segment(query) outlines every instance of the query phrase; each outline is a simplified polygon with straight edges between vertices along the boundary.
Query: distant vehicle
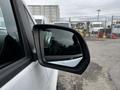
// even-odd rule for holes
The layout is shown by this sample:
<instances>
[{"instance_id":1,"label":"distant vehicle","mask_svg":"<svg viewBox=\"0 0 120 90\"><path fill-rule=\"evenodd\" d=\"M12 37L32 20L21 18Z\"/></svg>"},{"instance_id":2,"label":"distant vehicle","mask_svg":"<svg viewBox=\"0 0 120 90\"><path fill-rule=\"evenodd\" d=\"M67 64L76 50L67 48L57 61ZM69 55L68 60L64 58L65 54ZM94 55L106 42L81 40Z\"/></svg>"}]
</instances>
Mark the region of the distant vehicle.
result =
<instances>
[{"instance_id":1,"label":"distant vehicle","mask_svg":"<svg viewBox=\"0 0 120 90\"><path fill-rule=\"evenodd\" d=\"M119 34L120 36L120 24L114 24L112 29L112 33Z\"/></svg>"},{"instance_id":2,"label":"distant vehicle","mask_svg":"<svg viewBox=\"0 0 120 90\"><path fill-rule=\"evenodd\" d=\"M66 27L72 28L71 23L69 22L54 22L54 26L55 25Z\"/></svg>"},{"instance_id":3,"label":"distant vehicle","mask_svg":"<svg viewBox=\"0 0 120 90\"><path fill-rule=\"evenodd\" d=\"M90 27L90 32L93 33L98 33L100 29L104 29L103 23L101 22L91 22Z\"/></svg>"},{"instance_id":4,"label":"distant vehicle","mask_svg":"<svg viewBox=\"0 0 120 90\"><path fill-rule=\"evenodd\" d=\"M37 23L38 24L49 24L49 22L48 18L42 15L33 15L33 17Z\"/></svg>"}]
</instances>

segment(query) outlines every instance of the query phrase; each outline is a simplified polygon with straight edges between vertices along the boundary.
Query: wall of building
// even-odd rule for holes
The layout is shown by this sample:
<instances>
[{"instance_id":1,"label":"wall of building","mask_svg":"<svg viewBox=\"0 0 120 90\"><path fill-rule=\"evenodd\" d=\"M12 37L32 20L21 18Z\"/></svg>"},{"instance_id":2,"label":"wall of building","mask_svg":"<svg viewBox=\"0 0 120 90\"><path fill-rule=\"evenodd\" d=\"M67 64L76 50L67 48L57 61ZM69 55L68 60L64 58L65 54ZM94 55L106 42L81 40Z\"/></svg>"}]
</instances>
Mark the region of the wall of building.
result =
<instances>
[{"instance_id":1,"label":"wall of building","mask_svg":"<svg viewBox=\"0 0 120 90\"><path fill-rule=\"evenodd\" d=\"M52 22L57 21L60 17L59 6L57 5L28 5L28 7L29 9L33 16L34 15L42 15L48 18L50 22Z\"/></svg>"}]
</instances>

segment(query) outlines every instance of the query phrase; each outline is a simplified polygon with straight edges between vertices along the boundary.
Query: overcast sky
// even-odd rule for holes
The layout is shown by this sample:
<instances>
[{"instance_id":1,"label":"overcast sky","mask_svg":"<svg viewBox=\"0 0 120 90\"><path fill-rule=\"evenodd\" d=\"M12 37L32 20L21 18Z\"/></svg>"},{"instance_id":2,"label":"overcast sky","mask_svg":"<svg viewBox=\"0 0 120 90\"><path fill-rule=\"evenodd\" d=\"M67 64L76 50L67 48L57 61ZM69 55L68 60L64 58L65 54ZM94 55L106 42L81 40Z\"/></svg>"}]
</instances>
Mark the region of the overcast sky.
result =
<instances>
[{"instance_id":1,"label":"overcast sky","mask_svg":"<svg viewBox=\"0 0 120 90\"><path fill-rule=\"evenodd\" d=\"M100 15L119 15L120 17L120 0L26 0L24 1L28 4L46 4L47 2L51 4L56 4L60 5L60 13L62 17L73 16L93 16L97 15L97 11L95 10L100 9L101 9Z\"/></svg>"}]
</instances>

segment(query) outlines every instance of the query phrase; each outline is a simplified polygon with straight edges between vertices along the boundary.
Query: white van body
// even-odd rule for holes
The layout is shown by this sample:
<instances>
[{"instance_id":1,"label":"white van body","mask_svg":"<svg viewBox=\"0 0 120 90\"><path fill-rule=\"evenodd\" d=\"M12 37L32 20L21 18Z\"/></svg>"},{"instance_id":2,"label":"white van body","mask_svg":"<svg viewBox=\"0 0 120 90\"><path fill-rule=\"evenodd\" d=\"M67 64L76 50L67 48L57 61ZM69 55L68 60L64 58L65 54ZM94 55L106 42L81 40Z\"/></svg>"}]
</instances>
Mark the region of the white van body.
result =
<instances>
[{"instance_id":1,"label":"white van body","mask_svg":"<svg viewBox=\"0 0 120 90\"><path fill-rule=\"evenodd\" d=\"M38 24L49 24L49 22L48 18L42 15L33 15L33 17Z\"/></svg>"},{"instance_id":2,"label":"white van body","mask_svg":"<svg viewBox=\"0 0 120 90\"><path fill-rule=\"evenodd\" d=\"M28 65L22 70L13 77L11 77L11 79L5 83L0 87L0 90L56 90L57 85L58 71L53 69L48 68L41 66L38 62L38 60L37 60L33 62ZM12 6L10 4L10 0L0 0L0 5L5 7L2 8L7 9L9 9L7 13L5 10L4 14L6 15L10 15L8 16L6 17L7 21L6 19L7 23L9 20L11 23L11 19L13 19L8 17L12 17L10 16L14 14L12 12L12 8L8 8ZM18 3L20 4L18 4L21 10L21 11L25 12L25 11L29 14L25 14L21 16L23 17L27 17L31 19L32 23L36 24L35 20L33 20L33 18L31 14L29 12L26 5L25 4L22 0L16 0L18 1L13 0ZM38 16L37 19L41 19L42 20L42 24L45 23L47 23L47 20L45 18ZM30 35L30 39L31 41L31 37L32 37L30 33L31 33L31 31L29 28L26 34ZM1 24L4 24L5 22L4 23L3 18L4 17L0 18ZM28 27L27 25L31 25L30 24L29 21L26 22L29 23L25 26ZM5 71L8 72L9 72L9 68L8 70ZM12 14L10 14L8 13L12 13ZM26 18L25 18L25 19L29 20ZM25 60L21 61L24 62L24 61ZM1 6L0 9L1 11ZM10 27L13 28L15 27ZM13 30L15 29L10 29ZM24 21L23 23L25 23ZM3 28L2 26L1 28ZM34 51L34 48L33 49Z\"/></svg>"},{"instance_id":3,"label":"white van body","mask_svg":"<svg viewBox=\"0 0 120 90\"><path fill-rule=\"evenodd\" d=\"M101 22L91 22L90 26L90 30L91 34L93 32L98 32L99 30L104 28L103 23Z\"/></svg>"},{"instance_id":4,"label":"white van body","mask_svg":"<svg viewBox=\"0 0 120 90\"><path fill-rule=\"evenodd\" d=\"M27 7L22 0L0 0L0 17L2 17L1 22L4 23L0 25L2 25L2 28L5 24L5 28L1 29L3 30L7 33L0 32L0 46L1 44L0 53L0 90L56 90L57 86L58 71L56 70L61 70L81 75L86 69L88 66L90 62L90 57L88 48L83 38L82 38L73 30L66 28L62 27L58 28L56 25L36 25L36 21L35 21L27 8ZM44 30L44 28L48 28L49 31L49 26L50 26L50 29L61 29L65 31L71 39L70 40L74 39L72 43L70 42L73 47L73 49L69 48L76 52L76 49L77 49L81 51L79 56L78 58L78 55L72 55L70 54L66 59L67 53L64 59L64 53L61 56L63 55L63 58L58 59L56 58L58 57L59 58L59 55L55 58L56 63L45 60L45 55L43 55L44 51L39 48L44 44L41 42L41 35L42 37L41 32L36 32L37 30L40 31L40 28L36 29L37 26ZM64 23L65 26L70 27L71 27L70 23ZM42 18L42 24L47 23L45 22L45 18ZM78 44L79 45L76 45L76 39ZM72 30L70 31L66 32L66 30ZM79 49L76 47L80 46L80 48ZM77 48L74 50L74 47L74 46ZM55 34L57 35L62 36L59 34ZM77 40L80 38L82 40ZM63 41L66 43L66 40ZM65 39L66 39L64 35L63 35ZM58 42L58 44L56 46L60 44ZM40 19L40 16L39 18L36 19ZM78 38L78 39L75 38L79 37ZM43 26L45 27L40 27ZM48 36L50 35L49 33ZM39 40L40 40L40 41L36 41Z\"/></svg>"}]
</instances>

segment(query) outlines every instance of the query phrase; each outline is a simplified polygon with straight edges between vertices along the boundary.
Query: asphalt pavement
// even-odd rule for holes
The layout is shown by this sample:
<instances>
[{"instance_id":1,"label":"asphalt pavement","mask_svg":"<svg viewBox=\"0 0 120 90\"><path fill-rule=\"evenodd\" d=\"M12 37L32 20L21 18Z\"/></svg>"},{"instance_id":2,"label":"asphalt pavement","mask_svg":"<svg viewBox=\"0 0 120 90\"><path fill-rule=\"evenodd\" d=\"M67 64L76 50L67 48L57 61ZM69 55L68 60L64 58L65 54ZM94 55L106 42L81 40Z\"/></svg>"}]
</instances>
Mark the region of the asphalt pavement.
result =
<instances>
[{"instance_id":1,"label":"asphalt pavement","mask_svg":"<svg viewBox=\"0 0 120 90\"><path fill-rule=\"evenodd\" d=\"M58 86L58 90L120 90L120 39L106 39L102 40L87 40L87 41L91 56L91 62L89 66L86 71L85 71L83 75L77 75L60 71L59 72Z\"/></svg>"}]
</instances>

